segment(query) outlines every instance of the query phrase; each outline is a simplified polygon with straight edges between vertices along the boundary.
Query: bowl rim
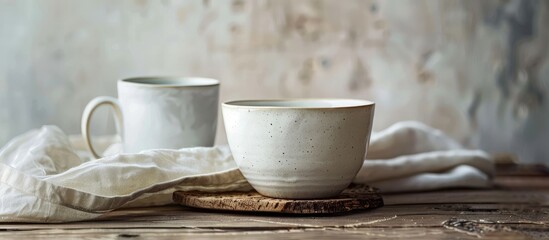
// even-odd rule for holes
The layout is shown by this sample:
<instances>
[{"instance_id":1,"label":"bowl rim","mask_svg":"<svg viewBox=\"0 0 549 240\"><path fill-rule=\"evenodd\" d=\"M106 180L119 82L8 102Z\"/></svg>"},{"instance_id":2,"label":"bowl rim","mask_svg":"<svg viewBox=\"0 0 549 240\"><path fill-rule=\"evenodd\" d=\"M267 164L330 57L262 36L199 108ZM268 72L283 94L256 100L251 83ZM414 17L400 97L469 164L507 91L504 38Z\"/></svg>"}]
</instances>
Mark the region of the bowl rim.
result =
<instances>
[{"instance_id":1,"label":"bowl rim","mask_svg":"<svg viewBox=\"0 0 549 240\"><path fill-rule=\"evenodd\" d=\"M317 110L322 109L326 110L333 109L348 109L353 108L374 107L376 102L362 99L338 98L285 98L283 99L250 99L225 101L222 104L223 107L235 108L250 109L296 109ZM245 105L241 105L238 103L253 102L297 102L299 101L303 102L326 101L346 101L357 102L357 104L351 104L339 106L261 106Z\"/></svg>"}]
</instances>

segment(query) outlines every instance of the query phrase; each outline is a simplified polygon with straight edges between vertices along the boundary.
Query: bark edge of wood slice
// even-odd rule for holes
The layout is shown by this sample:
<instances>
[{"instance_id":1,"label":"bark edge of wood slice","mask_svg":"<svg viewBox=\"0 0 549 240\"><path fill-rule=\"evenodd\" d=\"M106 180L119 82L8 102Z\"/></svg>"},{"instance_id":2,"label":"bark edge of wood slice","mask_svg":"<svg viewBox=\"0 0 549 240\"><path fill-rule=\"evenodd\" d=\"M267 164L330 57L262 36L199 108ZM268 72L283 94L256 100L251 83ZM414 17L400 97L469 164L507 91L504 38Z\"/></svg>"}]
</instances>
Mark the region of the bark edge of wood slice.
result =
<instances>
[{"instance_id":1,"label":"bark edge of wood slice","mask_svg":"<svg viewBox=\"0 0 549 240\"><path fill-rule=\"evenodd\" d=\"M309 199L305 200L283 199L279 199L263 196L255 191L247 192L235 192L213 193L194 191L176 191L173 195L173 201L178 204L188 207L215 210L235 211L246 212L265 212L295 214L324 214L343 213L352 211L378 208L384 206L383 199L376 189L365 185L353 185L342 192L339 196L325 199Z\"/></svg>"}]
</instances>

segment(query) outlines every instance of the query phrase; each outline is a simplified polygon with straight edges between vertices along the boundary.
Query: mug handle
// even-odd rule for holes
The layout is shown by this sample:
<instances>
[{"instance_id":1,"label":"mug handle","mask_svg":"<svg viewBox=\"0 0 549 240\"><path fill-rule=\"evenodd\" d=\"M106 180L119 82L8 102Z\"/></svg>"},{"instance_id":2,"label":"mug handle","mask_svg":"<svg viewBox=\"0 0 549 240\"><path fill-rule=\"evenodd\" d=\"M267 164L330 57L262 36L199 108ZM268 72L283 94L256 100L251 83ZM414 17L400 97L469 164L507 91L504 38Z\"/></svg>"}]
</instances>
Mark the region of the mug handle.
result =
<instances>
[{"instance_id":1,"label":"mug handle","mask_svg":"<svg viewBox=\"0 0 549 240\"><path fill-rule=\"evenodd\" d=\"M119 102L117 98L106 96L100 96L93 99L89 102L85 108L82 116L81 129L82 134L85 143L88 149L96 160L102 157L96 152L91 143L89 130L90 128L90 120L93 113L99 106L104 105L109 105L114 110L114 114L116 129L118 134L122 135L122 114Z\"/></svg>"}]
</instances>

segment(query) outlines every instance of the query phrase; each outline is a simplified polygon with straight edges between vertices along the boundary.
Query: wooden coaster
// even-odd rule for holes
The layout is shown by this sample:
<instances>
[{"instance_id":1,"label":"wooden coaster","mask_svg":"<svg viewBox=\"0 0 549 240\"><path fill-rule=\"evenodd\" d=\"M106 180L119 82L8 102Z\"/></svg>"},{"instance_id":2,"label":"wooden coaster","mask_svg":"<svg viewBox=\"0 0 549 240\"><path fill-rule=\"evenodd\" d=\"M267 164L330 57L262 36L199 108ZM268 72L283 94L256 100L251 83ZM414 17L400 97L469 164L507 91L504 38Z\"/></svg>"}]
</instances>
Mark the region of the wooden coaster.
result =
<instances>
[{"instance_id":1,"label":"wooden coaster","mask_svg":"<svg viewBox=\"0 0 549 240\"><path fill-rule=\"evenodd\" d=\"M249 212L266 212L296 214L315 214L342 213L351 211L377 208L383 206L383 199L374 188L363 185L350 186L350 187L337 197L326 199L301 200L281 199L272 198L263 196L254 191L250 192L205 193L207 192L190 191L186 192L180 191L173 193L173 202L189 207L218 210L240 211Z\"/></svg>"}]
</instances>

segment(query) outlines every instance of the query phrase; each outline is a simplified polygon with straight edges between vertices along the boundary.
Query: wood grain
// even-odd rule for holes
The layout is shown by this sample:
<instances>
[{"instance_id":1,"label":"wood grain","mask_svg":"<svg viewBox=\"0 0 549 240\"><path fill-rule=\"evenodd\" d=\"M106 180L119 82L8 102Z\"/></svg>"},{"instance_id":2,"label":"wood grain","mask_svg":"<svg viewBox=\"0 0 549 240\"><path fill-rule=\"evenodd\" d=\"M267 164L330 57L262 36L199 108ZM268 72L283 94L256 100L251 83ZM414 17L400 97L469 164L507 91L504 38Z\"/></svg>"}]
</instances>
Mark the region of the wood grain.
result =
<instances>
[{"instance_id":1,"label":"wood grain","mask_svg":"<svg viewBox=\"0 0 549 240\"><path fill-rule=\"evenodd\" d=\"M326 199L303 200L281 199L277 199L263 196L256 192L239 192L217 193L208 193L195 191L187 192L175 192L173 196L174 202L178 203L184 206L205 209L234 211L251 212L267 212L293 214L320 214L341 213L358 210L373 209L383 206L383 199L373 188L361 185L357 185L347 189L338 197Z\"/></svg>"},{"instance_id":2,"label":"wood grain","mask_svg":"<svg viewBox=\"0 0 549 240\"><path fill-rule=\"evenodd\" d=\"M384 195L385 206L367 211L358 211L345 214L315 215L289 215L268 213L256 214L245 214L227 211L205 211L175 205L171 206L123 209L109 213L94 221L57 224L20 224L8 223L0 224L0 239L38 239L51 238L74 239L261 239L360 239L368 238L383 239L538 239L549 238L549 207L538 200L549 198L549 192L543 182L549 182L549 176L528 167L506 168L504 176L496 176L497 187L492 189L466 189ZM527 175L521 177L520 173Z\"/></svg>"}]
</instances>

